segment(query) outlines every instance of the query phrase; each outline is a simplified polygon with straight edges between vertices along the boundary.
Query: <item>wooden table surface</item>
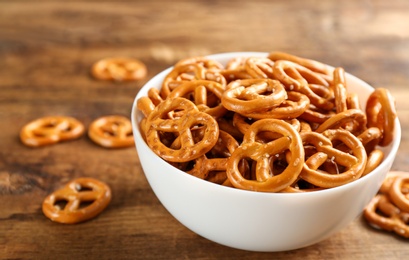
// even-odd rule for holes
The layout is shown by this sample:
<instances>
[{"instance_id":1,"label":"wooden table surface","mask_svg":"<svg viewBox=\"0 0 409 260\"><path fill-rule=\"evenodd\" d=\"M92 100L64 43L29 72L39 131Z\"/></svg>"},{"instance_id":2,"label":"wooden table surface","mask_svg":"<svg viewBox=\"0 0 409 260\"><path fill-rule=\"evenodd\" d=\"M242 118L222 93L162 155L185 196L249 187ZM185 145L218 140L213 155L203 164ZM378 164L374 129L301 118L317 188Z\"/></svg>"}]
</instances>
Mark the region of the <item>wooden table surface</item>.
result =
<instances>
[{"instance_id":1,"label":"wooden table surface","mask_svg":"<svg viewBox=\"0 0 409 260\"><path fill-rule=\"evenodd\" d=\"M20 141L18 135L23 125L36 118L52 115L64 115L76 117L88 127L92 120L104 115L117 114L130 117L132 103L141 86L153 76L182 58L230 51L282 51L322 61L334 66L340 66L374 86L389 88L396 100L403 131L401 146L392 169L409 171L409 124L409 2L405 0L329 1L300 0L278 1L157 1L16 1L0 1L0 259L231 259L387 259L402 259L409 254L409 241L368 227L363 219L359 218L335 235L313 246L287 252L264 253L250 252L229 248L204 239L185 228L168 213L154 195L143 173L135 147L110 151L96 145L86 136L74 141L36 149L26 147ZM42 201L51 192L73 179L82 176L95 177L111 186L113 196L112 201L102 214L90 221L81 224L69 225L54 223L44 216L41 210ZM100 58L122 56L138 58L146 64L149 72L147 78L138 82L118 83L98 81L89 76L90 66Z\"/></svg>"}]
</instances>

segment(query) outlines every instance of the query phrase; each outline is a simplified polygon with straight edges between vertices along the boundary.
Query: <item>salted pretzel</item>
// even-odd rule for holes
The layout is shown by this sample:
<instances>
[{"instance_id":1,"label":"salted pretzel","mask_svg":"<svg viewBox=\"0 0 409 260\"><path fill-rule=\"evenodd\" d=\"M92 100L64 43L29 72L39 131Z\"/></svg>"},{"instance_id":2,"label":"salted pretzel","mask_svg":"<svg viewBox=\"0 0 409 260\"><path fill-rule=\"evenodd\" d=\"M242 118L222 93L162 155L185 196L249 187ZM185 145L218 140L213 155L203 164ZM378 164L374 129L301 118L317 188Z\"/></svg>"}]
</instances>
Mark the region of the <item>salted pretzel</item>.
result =
<instances>
[{"instance_id":1,"label":"salted pretzel","mask_svg":"<svg viewBox=\"0 0 409 260\"><path fill-rule=\"evenodd\" d=\"M245 57L234 57L227 62L226 67L227 70L235 70L244 71L246 70L245 66L246 60L249 58Z\"/></svg>"},{"instance_id":2,"label":"salted pretzel","mask_svg":"<svg viewBox=\"0 0 409 260\"><path fill-rule=\"evenodd\" d=\"M374 169L380 165L383 160L384 156L384 152L378 149L373 149L367 156L367 163L366 163L364 171L361 177L366 175L373 171Z\"/></svg>"},{"instance_id":3,"label":"salted pretzel","mask_svg":"<svg viewBox=\"0 0 409 260\"><path fill-rule=\"evenodd\" d=\"M302 171L300 177L310 183L322 188L330 188L346 184L360 178L363 173L367 160L367 154L361 142L352 134L345 130L339 129L335 130L330 128L321 134L316 132L309 132L301 133L302 142L304 146L311 145L315 147L317 153L311 156L306 160ZM337 174L330 174L318 168L328 159L339 165ZM334 148L332 143L335 141L340 141L346 145L351 150L351 154ZM340 170L344 168L346 170Z\"/></svg>"},{"instance_id":4,"label":"salted pretzel","mask_svg":"<svg viewBox=\"0 0 409 260\"><path fill-rule=\"evenodd\" d=\"M357 93L353 93L349 92L347 95L347 108L350 109L361 109L360 104L359 98Z\"/></svg>"},{"instance_id":5,"label":"salted pretzel","mask_svg":"<svg viewBox=\"0 0 409 260\"><path fill-rule=\"evenodd\" d=\"M160 95L160 91L156 88L152 88L148 90L148 96L154 105L156 106L160 103L163 102L163 98Z\"/></svg>"},{"instance_id":6,"label":"salted pretzel","mask_svg":"<svg viewBox=\"0 0 409 260\"><path fill-rule=\"evenodd\" d=\"M392 142L394 135L395 121L397 114L394 104L396 104L392 96L388 90L384 88L378 88L373 91L369 97L366 104L366 111L368 128L373 126L377 127L382 131L383 135L379 145L386 146Z\"/></svg>"},{"instance_id":7,"label":"salted pretzel","mask_svg":"<svg viewBox=\"0 0 409 260\"><path fill-rule=\"evenodd\" d=\"M155 105L152 101L148 96L144 96L137 100L137 106L138 110L140 110L144 115L146 117L154 110L155 106Z\"/></svg>"},{"instance_id":8,"label":"salted pretzel","mask_svg":"<svg viewBox=\"0 0 409 260\"><path fill-rule=\"evenodd\" d=\"M237 140L242 140L244 135L243 134L234 124L233 119L229 117L228 119L225 115L225 117L219 118L217 120L219 127L219 129L224 131L228 133L232 136Z\"/></svg>"},{"instance_id":9,"label":"salted pretzel","mask_svg":"<svg viewBox=\"0 0 409 260\"><path fill-rule=\"evenodd\" d=\"M345 111L348 109L347 106L347 96L348 96L346 88L344 84L339 84L341 83L334 85L334 97L335 107L336 113L340 113Z\"/></svg>"},{"instance_id":10,"label":"salted pretzel","mask_svg":"<svg viewBox=\"0 0 409 260\"><path fill-rule=\"evenodd\" d=\"M188 81L184 82L172 91L168 97L169 98L179 97L183 97L188 99L192 101L198 108L201 111L209 114L216 118L222 117L228 110L221 104L221 99L224 91L224 87L220 84L214 81L202 80L196 80L194 81Z\"/></svg>"},{"instance_id":11,"label":"salted pretzel","mask_svg":"<svg viewBox=\"0 0 409 260\"><path fill-rule=\"evenodd\" d=\"M244 66L248 74L254 78L268 78L273 79L274 77L273 70L274 62L267 58L259 57L250 57L246 59L245 64Z\"/></svg>"},{"instance_id":12,"label":"salted pretzel","mask_svg":"<svg viewBox=\"0 0 409 260\"><path fill-rule=\"evenodd\" d=\"M93 121L90 126L88 131L88 135L92 141L101 146L107 148L120 148L129 147L134 145L134 140L132 132L132 126L130 121L127 117L116 115L107 116L101 117Z\"/></svg>"},{"instance_id":13,"label":"salted pretzel","mask_svg":"<svg viewBox=\"0 0 409 260\"><path fill-rule=\"evenodd\" d=\"M210 151L217 141L219 134L219 128L217 122L213 117L206 113L200 112L196 106L189 100L181 97L177 97L167 99L156 107L149 115L146 122L148 128L146 134L146 140L150 148L159 156L165 160L172 162L187 162L195 159ZM161 132L175 134L181 147L176 147L172 148L164 144L160 137ZM201 140L197 142L193 141L192 130L200 126L205 128L203 136ZM177 116L168 117L170 113L177 111Z\"/></svg>"},{"instance_id":14,"label":"salted pretzel","mask_svg":"<svg viewBox=\"0 0 409 260\"><path fill-rule=\"evenodd\" d=\"M226 132L219 130L219 138L214 147L208 153L208 155L205 154L194 160L194 167L186 172L192 175L204 179L208 178L209 173L214 172L225 172L226 168L227 161L230 156L239 145L239 144L231 135ZM225 173L224 173L224 181L227 177Z\"/></svg>"},{"instance_id":15,"label":"salted pretzel","mask_svg":"<svg viewBox=\"0 0 409 260\"><path fill-rule=\"evenodd\" d=\"M365 148L365 149L368 155L369 154L374 150L375 150L378 143L380 139L382 134L380 130L378 128L374 127L370 127L365 130L357 136L357 137ZM349 152L348 148L349 149L345 144L341 144L336 146L336 148L345 152Z\"/></svg>"},{"instance_id":16,"label":"salted pretzel","mask_svg":"<svg viewBox=\"0 0 409 260\"><path fill-rule=\"evenodd\" d=\"M330 88L321 85L315 84L304 84L299 90L299 92L305 95L310 99L310 103L316 107L323 110L328 111L332 110L334 106L334 91Z\"/></svg>"},{"instance_id":17,"label":"salted pretzel","mask_svg":"<svg viewBox=\"0 0 409 260\"><path fill-rule=\"evenodd\" d=\"M350 130L358 131L362 132L363 130L362 128L366 126L366 117L365 113L361 110L357 109L351 109L338 113L335 114L329 118L318 127L315 131L321 133L328 129L340 128L344 126L348 123L354 123L354 124L356 128L354 129L347 129Z\"/></svg>"},{"instance_id":18,"label":"salted pretzel","mask_svg":"<svg viewBox=\"0 0 409 260\"><path fill-rule=\"evenodd\" d=\"M274 74L274 78L278 80L285 85L287 90L292 91L292 90L297 91L304 85L311 84L316 84L329 87L329 83L320 75L303 66L293 62L286 60L277 60L274 64L274 68L273 72Z\"/></svg>"},{"instance_id":19,"label":"salted pretzel","mask_svg":"<svg viewBox=\"0 0 409 260\"><path fill-rule=\"evenodd\" d=\"M242 143L232 154L228 161L226 174L231 183L234 187L247 190L267 192L277 192L287 187L296 180L303 167L304 151L301 145L301 139L299 133L289 124L281 120L273 119L265 119L254 122L245 135ZM273 170L270 164L270 158L289 149L291 154L289 157L288 166L278 175L272 175ZM239 166L240 161L247 158L256 162L255 170L256 180L246 179L240 171ZM263 131L279 132L283 136L267 143L262 143L256 142L256 136Z\"/></svg>"},{"instance_id":20,"label":"salted pretzel","mask_svg":"<svg viewBox=\"0 0 409 260\"><path fill-rule=\"evenodd\" d=\"M375 127L370 127L357 136L358 138L365 147L365 148L367 152L368 153L375 149L376 145L377 146L382 135L382 133L379 128Z\"/></svg>"},{"instance_id":21,"label":"salted pretzel","mask_svg":"<svg viewBox=\"0 0 409 260\"><path fill-rule=\"evenodd\" d=\"M308 97L301 93L294 91L287 91L287 99L285 100L279 105L270 109L257 111L251 113L247 112L241 113L245 116L250 118L259 119L273 118L276 119L291 119L296 118L306 112L310 104Z\"/></svg>"},{"instance_id":22,"label":"salted pretzel","mask_svg":"<svg viewBox=\"0 0 409 260\"><path fill-rule=\"evenodd\" d=\"M195 64L201 66L205 68L204 80L207 80L214 81L220 84L224 87L225 87L227 82L225 78L221 72L224 70L224 66L220 63L214 60L210 59L206 57L202 57L198 56L200 57L193 57L184 59L179 61L175 66L176 67L183 65L191 64Z\"/></svg>"},{"instance_id":23,"label":"salted pretzel","mask_svg":"<svg viewBox=\"0 0 409 260\"><path fill-rule=\"evenodd\" d=\"M387 195L383 194L377 194L371 201L364 210L364 218L368 221L370 225L376 228L394 232L402 237L409 238L409 212L403 212L391 202Z\"/></svg>"},{"instance_id":24,"label":"salted pretzel","mask_svg":"<svg viewBox=\"0 0 409 260\"><path fill-rule=\"evenodd\" d=\"M161 97L164 99L168 97L172 90L179 86L183 81L189 81L201 79L205 79L205 75L206 69L199 64L195 64L189 63L187 64L183 64L175 67L168 73L163 81L160 92Z\"/></svg>"},{"instance_id":25,"label":"salted pretzel","mask_svg":"<svg viewBox=\"0 0 409 260\"><path fill-rule=\"evenodd\" d=\"M285 60L293 62L305 67L311 70L312 71L317 72L323 75L326 75L331 76L332 74L331 70L329 68L326 64L319 62L315 60L303 58L297 56L282 52L275 51L269 53L268 58L272 60L272 61Z\"/></svg>"},{"instance_id":26,"label":"salted pretzel","mask_svg":"<svg viewBox=\"0 0 409 260\"><path fill-rule=\"evenodd\" d=\"M276 80L266 79L250 79L246 80L237 80L229 84L223 94L222 101L223 106L232 111L244 114L245 113L250 113L258 111L263 111L278 106L287 98L287 94L282 84Z\"/></svg>"},{"instance_id":27,"label":"salted pretzel","mask_svg":"<svg viewBox=\"0 0 409 260\"><path fill-rule=\"evenodd\" d=\"M391 189L394 182L397 177L409 177L409 173L408 172L400 171L389 171L386 176L381 186L379 192L385 194L389 194L389 192ZM409 186L408 187L409 189Z\"/></svg>"},{"instance_id":28,"label":"salted pretzel","mask_svg":"<svg viewBox=\"0 0 409 260\"><path fill-rule=\"evenodd\" d=\"M258 120L256 120L250 119L238 113L234 113L233 118L233 123L236 128L244 135L249 129L252 123L253 123ZM261 140L270 140L275 139L281 136L281 134L268 131L258 134L261 138ZM289 119L291 120L286 120L286 122L291 124L297 131L301 131L301 123L299 120L295 119Z\"/></svg>"},{"instance_id":29,"label":"salted pretzel","mask_svg":"<svg viewBox=\"0 0 409 260\"><path fill-rule=\"evenodd\" d=\"M102 59L95 63L92 67L91 72L93 76L97 79L102 80L127 81L131 81L140 80L145 78L147 74L147 69L144 63L136 59L130 58L120 57L115 58L110 58Z\"/></svg>"},{"instance_id":30,"label":"salted pretzel","mask_svg":"<svg viewBox=\"0 0 409 260\"><path fill-rule=\"evenodd\" d=\"M245 70L229 70L225 69L225 70L220 71L221 75L226 79L226 84L228 84L233 81L237 80L248 79L252 79L253 77Z\"/></svg>"},{"instance_id":31,"label":"salted pretzel","mask_svg":"<svg viewBox=\"0 0 409 260\"><path fill-rule=\"evenodd\" d=\"M224 69L224 66L220 63L218 61L201 56L196 56L198 57L191 57L183 59L179 61L175 64L175 68L176 67L183 65L192 64L197 64L203 66L205 69L220 70Z\"/></svg>"},{"instance_id":32,"label":"salted pretzel","mask_svg":"<svg viewBox=\"0 0 409 260\"><path fill-rule=\"evenodd\" d=\"M339 84L343 85L345 88L347 87L345 75L345 71L342 67L338 67L333 70L333 78L332 85L335 86Z\"/></svg>"},{"instance_id":33,"label":"salted pretzel","mask_svg":"<svg viewBox=\"0 0 409 260\"><path fill-rule=\"evenodd\" d=\"M111 189L104 183L92 178L79 178L70 182L60 189L55 191L46 197L42 205L42 210L45 215L46 216L53 221L61 223L72 224L85 221L95 217L105 209L111 200Z\"/></svg>"},{"instance_id":34,"label":"salted pretzel","mask_svg":"<svg viewBox=\"0 0 409 260\"><path fill-rule=\"evenodd\" d=\"M305 109L304 113L299 116L299 119L306 121L304 122L309 122L310 124L314 124L319 125L323 123L329 119L336 114L334 111L329 111L317 108L312 104L310 104L306 110Z\"/></svg>"},{"instance_id":35,"label":"salted pretzel","mask_svg":"<svg viewBox=\"0 0 409 260\"><path fill-rule=\"evenodd\" d=\"M389 195L392 202L401 210L409 213L409 176L398 176L394 181L389 191Z\"/></svg>"},{"instance_id":36,"label":"salted pretzel","mask_svg":"<svg viewBox=\"0 0 409 260\"><path fill-rule=\"evenodd\" d=\"M20 134L20 138L23 144L32 147L37 147L54 144L59 142L77 139L83 135L85 129L82 123L76 119L72 117L62 116L50 116L48 117L43 117L32 121L27 124L21 129Z\"/></svg>"}]
</instances>

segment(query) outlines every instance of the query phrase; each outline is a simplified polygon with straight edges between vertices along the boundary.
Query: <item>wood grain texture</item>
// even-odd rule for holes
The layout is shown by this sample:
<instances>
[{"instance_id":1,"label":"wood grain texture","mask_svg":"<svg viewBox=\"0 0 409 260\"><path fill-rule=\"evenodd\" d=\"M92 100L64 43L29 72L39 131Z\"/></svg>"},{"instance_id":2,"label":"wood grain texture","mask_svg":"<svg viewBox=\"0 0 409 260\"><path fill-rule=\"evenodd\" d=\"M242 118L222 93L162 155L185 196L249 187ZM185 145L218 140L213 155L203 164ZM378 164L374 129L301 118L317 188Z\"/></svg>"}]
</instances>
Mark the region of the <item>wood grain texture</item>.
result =
<instances>
[{"instance_id":1,"label":"wood grain texture","mask_svg":"<svg viewBox=\"0 0 409 260\"><path fill-rule=\"evenodd\" d=\"M388 87L395 97L403 132L401 146L392 169L409 171L409 92L409 2L405 0L375 1L321 1L315 0L257 1L180 1L32 1L0 1L0 122L1 126L0 137L0 259L300 259L404 259L409 251L407 241L391 234L372 229L360 218L335 235L318 244L302 249L287 252L269 253L247 252L218 245L191 232L175 220L161 205L150 188L144 175L135 149L108 150L97 146L85 136L77 140L38 149L27 148L19 142L18 133L23 125L36 118L55 114L74 116L88 126L96 117L112 114L130 115L133 99L145 82L157 73L185 57L232 51L268 51L279 50L322 61L331 65L344 67L346 71L359 77L376 87ZM112 202L102 214L91 221L76 225L62 225L51 222L41 213L41 203L48 194L72 179L81 176L95 177L109 184L113 194ZM138 58L148 66L148 76L144 81L124 83L96 81L89 74L90 66L100 58L123 56Z\"/></svg>"}]
</instances>

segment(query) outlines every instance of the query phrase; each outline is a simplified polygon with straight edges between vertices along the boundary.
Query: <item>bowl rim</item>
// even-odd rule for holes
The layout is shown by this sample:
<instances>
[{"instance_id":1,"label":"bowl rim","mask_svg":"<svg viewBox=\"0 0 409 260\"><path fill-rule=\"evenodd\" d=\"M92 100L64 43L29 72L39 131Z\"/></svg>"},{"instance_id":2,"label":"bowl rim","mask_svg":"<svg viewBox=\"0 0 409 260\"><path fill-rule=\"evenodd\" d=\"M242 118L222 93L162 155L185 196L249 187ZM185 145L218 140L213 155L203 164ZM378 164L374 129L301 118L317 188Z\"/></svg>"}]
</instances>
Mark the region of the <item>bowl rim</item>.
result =
<instances>
[{"instance_id":1,"label":"bowl rim","mask_svg":"<svg viewBox=\"0 0 409 260\"><path fill-rule=\"evenodd\" d=\"M206 185L210 188L230 193L236 193L247 196L266 197L279 197L283 196L287 197L296 196L311 197L324 195L327 193L340 192L344 192L354 186L360 185L382 168L386 167L388 163L394 164L393 163L394 158L398 151L401 140L401 127L399 118L396 116L395 123L394 139L391 144L385 147L378 147L382 150L387 150L388 153L379 166L370 173L351 182L340 186L315 191L292 193L270 192L262 192L246 190L232 187L228 187L198 178L174 167L154 153L147 144L140 132L139 125L137 121L137 115L141 116L141 112L137 109L137 100L143 96L143 90L154 87L153 83L164 76L171 71L174 65L163 70L155 75L140 88L134 100L133 107L132 105L131 119L134 137L136 134L135 143L137 151L138 149L138 145L142 145L145 148L155 157L161 160L174 170L166 174L176 174L182 178L186 178L198 184ZM223 53L219 53L203 56L212 59L218 59L238 57L240 56L247 57L254 55L255 56L267 56L268 52L227 52ZM351 78L366 88L375 89L375 88L359 78L347 72L345 72L347 78ZM330 65L325 64L330 68L335 68ZM143 141L137 143L137 139ZM386 176L386 171L384 177Z\"/></svg>"}]
</instances>

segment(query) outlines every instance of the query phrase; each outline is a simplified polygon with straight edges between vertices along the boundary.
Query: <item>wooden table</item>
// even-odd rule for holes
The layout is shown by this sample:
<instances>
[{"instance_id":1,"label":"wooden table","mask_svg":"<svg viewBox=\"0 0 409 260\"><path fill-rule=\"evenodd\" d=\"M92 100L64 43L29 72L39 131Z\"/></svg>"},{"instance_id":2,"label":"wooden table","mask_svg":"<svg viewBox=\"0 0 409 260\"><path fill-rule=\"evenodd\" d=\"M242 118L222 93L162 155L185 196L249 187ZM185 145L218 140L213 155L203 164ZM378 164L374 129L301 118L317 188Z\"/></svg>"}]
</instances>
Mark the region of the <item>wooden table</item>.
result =
<instances>
[{"instance_id":1,"label":"wooden table","mask_svg":"<svg viewBox=\"0 0 409 260\"><path fill-rule=\"evenodd\" d=\"M409 252L408 240L369 228L363 219L359 218L334 236L313 246L288 252L266 253L249 252L228 248L209 241L193 233L176 221L161 205L151 190L143 173L135 148L112 150L101 148L84 136L78 140L36 149L26 147L19 141L18 134L23 125L36 118L51 115L69 115L77 118L88 127L92 120L104 115L118 114L130 117L132 102L140 87L155 74L185 57L232 51L269 51L278 50L322 61L334 66L340 66L376 87L388 87L396 99L403 131L402 142L393 169L398 170L409 170L409 136L406 130L409 126L409 2L405 0L373 1L296 1L154 1L15 1L0 1L0 259L7 259L224 259L289 259L403 259ZM46 218L41 211L42 200L51 192L74 178L84 176L95 177L109 184L114 197L107 209L95 219L78 225L57 224ZM146 79L138 82L116 83L93 80L89 73L91 65L99 59L114 56L136 57L147 65L149 72Z\"/></svg>"}]
</instances>

